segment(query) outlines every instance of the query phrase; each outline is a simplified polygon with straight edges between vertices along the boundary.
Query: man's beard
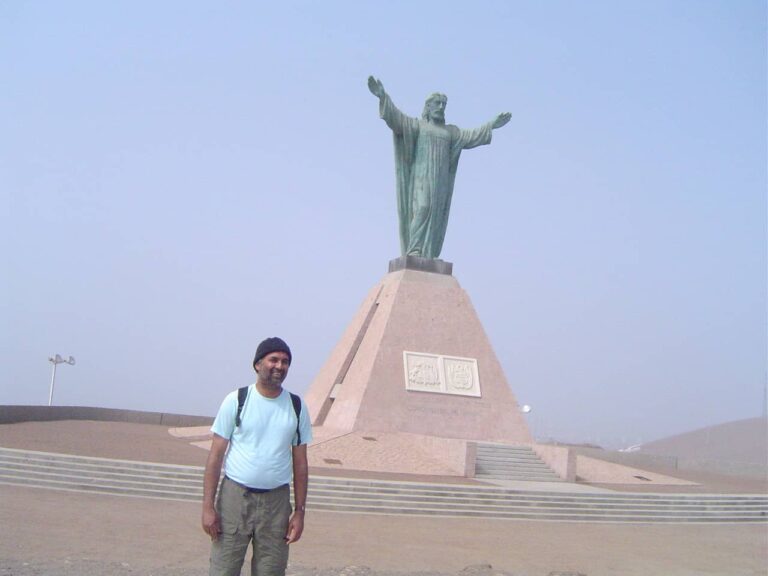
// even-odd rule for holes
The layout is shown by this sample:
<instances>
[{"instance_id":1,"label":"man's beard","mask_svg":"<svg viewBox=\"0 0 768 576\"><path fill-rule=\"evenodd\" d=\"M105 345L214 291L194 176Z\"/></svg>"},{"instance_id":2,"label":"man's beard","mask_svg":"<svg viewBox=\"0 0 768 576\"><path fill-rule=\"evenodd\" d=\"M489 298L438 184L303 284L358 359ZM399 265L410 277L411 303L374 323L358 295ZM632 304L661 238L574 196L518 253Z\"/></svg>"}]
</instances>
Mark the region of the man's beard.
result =
<instances>
[{"instance_id":1,"label":"man's beard","mask_svg":"<svg viewBox=\"0 0 768 576\"><path fill-rule=\"evenodd\" d=\"M270 387L274 387L275 388L280 387L286 376L285 372L279 371L270 371L264 379L264 384Z\"/></svg>"}]
</instances>

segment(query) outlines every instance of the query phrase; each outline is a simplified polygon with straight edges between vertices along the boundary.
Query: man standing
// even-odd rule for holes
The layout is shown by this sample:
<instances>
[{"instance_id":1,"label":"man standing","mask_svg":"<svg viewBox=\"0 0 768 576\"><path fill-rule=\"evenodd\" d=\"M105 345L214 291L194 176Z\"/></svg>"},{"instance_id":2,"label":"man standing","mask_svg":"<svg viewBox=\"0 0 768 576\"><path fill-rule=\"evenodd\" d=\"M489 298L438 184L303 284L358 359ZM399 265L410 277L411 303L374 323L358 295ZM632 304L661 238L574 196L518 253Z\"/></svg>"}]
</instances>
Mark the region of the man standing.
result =
<instances>
[{"instance_id":1,"label":"man standing","mask_svg":"<svg viewBox=\"0 0 768 576\"><path fill-rule=\"evenodd\" d=\"M288 559L288 545L299 540L303 531L308 478L307 444L313 439L307 407L300 398L281 388L292 359L290 348L282 339L274 337L259 343L253 363L258 378L255 384L231 393L224 399L212 427L213 439L205 470L202 518L202 528L212 539L210 576L239 576L249 543L253 545L251 574L261 576L284 576ZM293 478L295 507L291 508L289 484ZM223 463L224 475L216 497Z\"/></svg>"},{"instance_id":2,"label":"man standing","mask_svg":"<svg viewBox=\"0 0 768 576\"><path fill-rule=\"evenodd\" d=\"M491 121L475 129L461 129L453 125L446 125L444 113L448 98L443 94L432 94L426 101L421 118L410 117L402 113L394 104L380 81L371 76L368 80L369 89L379 100L379 111L382 118L393 132L397 178L397 198L401 251L402 256L410 255L433 259L438 258L444 241L459 158L462 150L491 143L492 130L503 127L512 118L509 113L499 114Z\"/></svg>"}]
</instances>

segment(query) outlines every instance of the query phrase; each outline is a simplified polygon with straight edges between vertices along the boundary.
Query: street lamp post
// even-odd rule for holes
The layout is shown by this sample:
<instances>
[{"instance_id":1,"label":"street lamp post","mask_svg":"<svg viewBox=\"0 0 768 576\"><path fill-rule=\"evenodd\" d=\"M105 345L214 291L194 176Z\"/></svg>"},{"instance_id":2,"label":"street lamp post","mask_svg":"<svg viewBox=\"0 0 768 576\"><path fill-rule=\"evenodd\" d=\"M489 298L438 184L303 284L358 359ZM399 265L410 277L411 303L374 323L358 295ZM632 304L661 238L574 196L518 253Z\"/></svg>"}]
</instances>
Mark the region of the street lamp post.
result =
<instances>
[{"instance_id":1,"label":"street lamp post","mask_svg":"<svg viewBox=\"0 0 768 576\"><path fill-rule=\"evenodd\" d=\"M52 363L52 374L50 386L48 407L52 405L52 401L55 383L56 369L58 364L65 363L71 365L75 365L75 358L70 355L68 359L64 359L58 354L56 354L55 357L49 357L48 361Z\"/></svg>"}]
</instances>

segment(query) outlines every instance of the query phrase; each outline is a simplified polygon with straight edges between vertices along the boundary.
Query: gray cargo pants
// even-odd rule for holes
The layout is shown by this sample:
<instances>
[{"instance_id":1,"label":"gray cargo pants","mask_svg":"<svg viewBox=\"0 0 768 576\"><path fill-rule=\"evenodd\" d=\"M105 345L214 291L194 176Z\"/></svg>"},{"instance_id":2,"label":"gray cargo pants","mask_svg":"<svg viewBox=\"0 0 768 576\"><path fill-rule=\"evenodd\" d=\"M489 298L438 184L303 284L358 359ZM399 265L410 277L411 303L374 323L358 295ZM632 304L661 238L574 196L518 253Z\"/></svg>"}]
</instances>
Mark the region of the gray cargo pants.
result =
<instances>
[{"instance_id":1,"label":"gray cargo pants","mask_svg":"<svg viewBox=\"0 0 768 576\"><path fill-rule=\"evenodd\" d=\"M239 576L249 543L253 542L253 555L251 565L251 576L284 576L288 559L288 546L285 540L291 510L289 485L283 486L267 492L254 492L224 477L221 483L217 498L216 509L220 516L222 532L217 540L212 543L209 576Z\"/></svg>"}]
</instances>

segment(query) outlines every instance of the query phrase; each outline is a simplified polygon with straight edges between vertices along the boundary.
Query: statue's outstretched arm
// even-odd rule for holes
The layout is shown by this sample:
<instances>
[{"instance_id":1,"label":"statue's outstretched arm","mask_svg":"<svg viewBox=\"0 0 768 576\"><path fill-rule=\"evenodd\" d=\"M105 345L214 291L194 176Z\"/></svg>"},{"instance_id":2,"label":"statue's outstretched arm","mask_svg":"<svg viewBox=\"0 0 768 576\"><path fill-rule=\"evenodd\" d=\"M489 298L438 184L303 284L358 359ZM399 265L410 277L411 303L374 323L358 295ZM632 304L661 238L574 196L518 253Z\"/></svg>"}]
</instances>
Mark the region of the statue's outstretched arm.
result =
<instances>
[{"instance_id":1,"label":"statue's outstretched arm","mask_svg":"<svg viewBox=\"0 0 768 576\"><path fill-rule=\"evenodd\" d=\"M395 133L401 134L406 127L414 123L418 125L418 120L409 117L400 111L391 100L390 96L386 92L380 80L370 76L368 79L368 87L371 93L375 95L379 100L379 108L380 116Z\"/></svg>"},{"instance_id":2,"label":"statue's outstretched arm","mask_svg":"<svg viewBox=\"0 0 768 576\"><path fill-rule=\"evenodd\" d=\"M380 99L386 94L383 85L380 80L377 79L372 76L369 76L368 81L368 87L371 93Z\"/></svg>"},{"instance_id":3,"label":"statue's outstretched arm","mask_svg":"<svg viewBox=\"0 0 768 576\"><path fill-rule=\"evenodd\" d=\"M498 115L492 120L477 128L471 129L457 129L454 145L456 145L463 149L473 148L478 146L490 144L492 137L492 130L500 128L507 124L511 118L511 114L506 112Z\"/></svg>"},{"instance_id":4,"label":"statue's outstretched arm","mask_svg":"<svg viewBox=\"0 0 768 576\"><path fill-rule=\"evenodd\" d=\"M492 124L492 128L495 129L501 128L509 122L511 118L511 113L506 112L500 114L493 120Z\"/></svg>"}]
</instances>

